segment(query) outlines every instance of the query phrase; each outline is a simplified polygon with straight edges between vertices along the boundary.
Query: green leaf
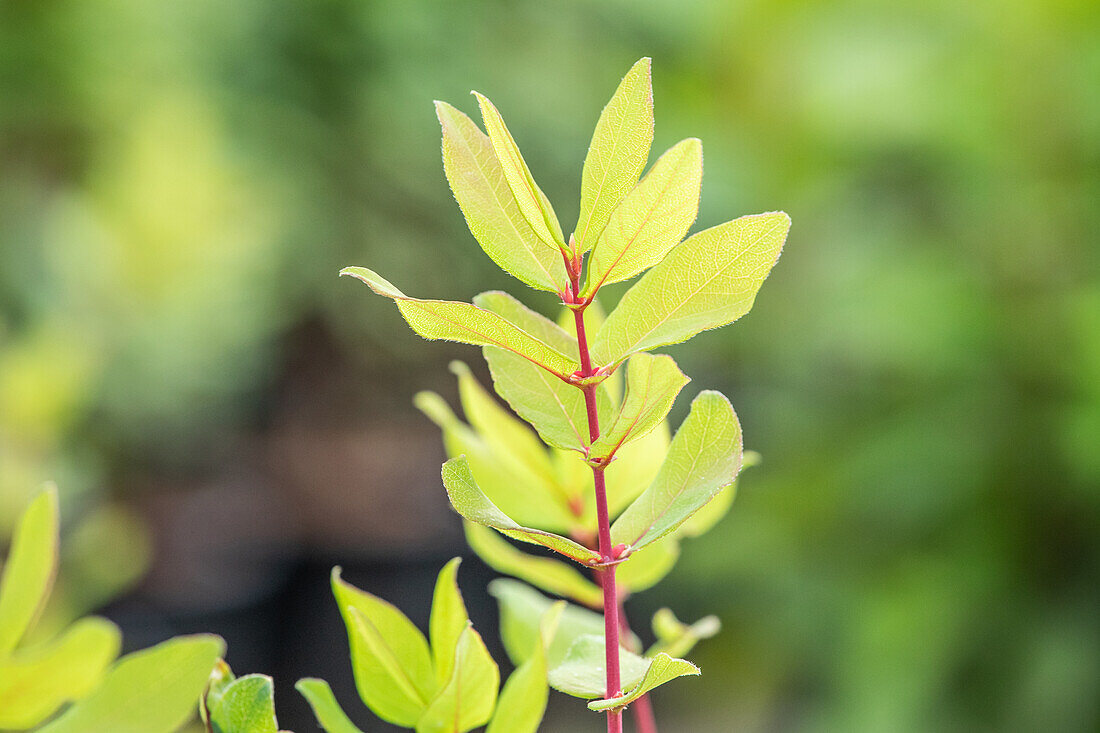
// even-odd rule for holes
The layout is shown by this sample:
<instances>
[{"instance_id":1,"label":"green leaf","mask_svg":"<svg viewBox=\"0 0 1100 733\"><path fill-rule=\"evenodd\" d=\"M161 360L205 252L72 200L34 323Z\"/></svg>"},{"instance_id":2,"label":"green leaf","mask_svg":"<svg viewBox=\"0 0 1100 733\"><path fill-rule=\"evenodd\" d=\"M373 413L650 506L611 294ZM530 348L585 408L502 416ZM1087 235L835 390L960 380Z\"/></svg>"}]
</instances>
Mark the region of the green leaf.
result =
<instances>
[{"instance_id":1,"label":"green leaf","mask_svg":"<svg viewBox=\"0 0 1100 733\"><path fill-rule=\"evenodd\" d=\"M205 690L200 700L199 708L200 718L204 724L208 724L210 720L209 711L216 706L228 688L236 678L228 664L223 660L219 659L212 670Z\"/></svg>"},{"instance_id":2,"label":"green leaf","mask_svg":"<svg viewBox=\"0 0 1100 733\"><path fill-rule=\"evenodd\" d=\"M265 675L253 674L238 678L227 686L216 704L211 707L210 712L212 726L214 733L277 733L278 727L275 715L273 682L271 678Z\"/></svg>"},{"instance_id":3,"label":"green leaf","mask_svg":"<svg viewBox=\"0 0 1100 733\"><path fill-rule=\"evenodd\" d=\"M672 531L735 479L741 464L742 444L740 427L732 407L727 399L716 391L703 391L693 401L689 415L676 433L661 469L653 483L624 511L611 528L612 542L625 544L634 549L639 549Z\"/></svg>"},{"instance_id":4,"label":"green leaf","mask_svg":"<svg viewBox=\"0 0 1100 733\"><path fill-rule=\"evenodd\" d=\"M586 252L595 245L615 208L636 183L647 161L653 137L653 107L650 58L642 58L630 69L601 113L583 166L580 211L575 237L580 252Z\"/></svg>"},{"instance_id":5,"label":"green leaf","mask_svg":"<svg viewBox=\"0 0 1100 733\"><path fill-rule=\"evenodd\" d=\"M442 478L452 505L459 514L469 521L487 526L515 539L544 546L583 564L590 565L600 562L600 555L570 539L542 530L521 526L502 512L488 498L476 484L465 456L449 459L442 467Z\"/></svg>"},{"instance_id":6,"label":"green leaf","mask_svg":"<svg viewBox=\"0 0 1100 733\"><path fill-rule=\"evenodd\" d=\"M717 616L707 616L691 625L680 622L669 608L663 608L654 613L652 627L658 642L647 652L647 656L653 656L661 652L677 657L685 655L701 640L713 637L721 629L721 624Z\"/></svg>"},{"instance_id":7,"label":"green leaf","mask_svg":"<svg viewBox=\"0 0 1100 733\"><path fill-rule=\"evenodd\" d=\"M56 489L51 487L38 494L22 515L14 531L10 551L0 579L0 660L14 650L41 612L53 583L57 565L58 545L58 502Z\"/></svg>"},{"instance_id":8,"label":"green leaf","mask_svg":"<svg viewBox=\"0 0 1100 733\"><path fill-rule=\"evenodd\" d=\"M464 525L467 542L473 550L485 563L498 572L514 576L554 594L566 597L589 607L599 607L602 602L602 589L571 566L553 558L533 556L514 547L494 530L465 520Z\"/></svg>"},{"instance_id":9,"label":"green leaf","mask_svg":"<svg viewBox=\"0 0 1100 733\"><path fill-rule=\"evenodd\" d=\"M531 309L509 294L502 291L487 291L473 297L473 303L479 307L497 314L511 322L519 328L560 352L574 358L578 353L577 339L572 331ZM565 309L565 314L569 315L572 324L571 312Z\"/></svg>"},{"instance_id":10,"label":"green leaf","mask_svg":"<svg viewBox=\"0 0 1100 733\"><path fill-rule=\"evenodd\" d=\"M328 733L362 733L362 731L351 722L337 702L328 683L322 679L312 678L305 678L298 681L295 687L306 699L310 705L319 724Z\"/></svg>"},{"instance_id":11,"label":"green leaf","mask_svg":"<svg viewBox=\"0 0 1100 733\"><path fill-rule=\"evenodd\" d=\"M662 155L638 185L629 192L612 214L591 256L586 283L581 295L587 298L604 285L628 279L661 261L683 238L695 220L698 210L702 172L702 148L699 139L691 138L681 142Z\"/></svg>"},{"instance_id":12,"label":"green leaf","mask_svg":"<svg viewBox=\"0 0 1100 733\"><path fill-rule=\"evenodd\" d=\"M121 638L118 628L107 620L93 617L77 621L57 639L35 647L22 649L0 663L0 729L26 730L37 726L67 702L85 697L101 680L108 667L119 653Z\"/></svg>"},{"instance_id":13,"label":"green leaf","mask_svg":"<svg viewBox=\"0 0 1100 733\"><path fill-rule=\"evenodd\" d=\"M432 701L415 726L417 733L463 733L488 722L495 706L499 687L499 670L478 634L470 624L461 633L453 651L454 659L450 677Z\"/></svg>"},{"instance_id":14,"label":"green leaf","mask_svg":"<svg viewBox=\"0 0 1100 733\"><path fill-rule=\"evenodd\" d=\"M495 450L485 440L457 418L443 400L436 393L422 392L415 396L414 403L442 429L446 451L449 457L466 456L476 480L490 499L507 515L524 525L536 523L547 530L564 531L573 525L574 519L569 509L572 498L560 484L556 475L549 477L531 470L511 452ZM522 492L515 489L521 486L525 488Z\"/></svg>"},{"instance_id":15,"label":"green leaf","mask_svg":"<svg viewBox=\"0 0 1100 733\"><path fill-rule=\"evenodd\" d=\"M540 623L540 643L536 644L531 656L516 669L506 682L501 692L495 713L484 733L536 733L545 711L549 695L547 682L548 668L546 650L555 633L566 606L565 602L557 602L543 614Z\"/></svg>"},{"instance_id":16,"label":"green leaf","mask_svg":"<svg viewBox=\"0 0 1100 733\"><path fill-rule=\"evenodd\" d=\"M625 443L643 437L663 421L680 391L690 380L682 372L670 356L639 353L632 356L627 364L626 392L623 404L613 424L593 443L589 454L590 458L608 459Z\"/></svg>"},{"instance_id":17,"label":"green leaf","mask_svg":"<svg viewBox=\"0 0 1100 733\"><path fill-rule=\"evenodd\" d=\"M639 439L622 446L616 454L616 459L605 469L609 510L612 517L617 516L645 490L657 475L667 454L671 440L671 432L667 421L663 421L654 429ZM594 513L594 497L592 503Z\"/></svg>"},{"instance_id":18,"label":"green leaf","mask_svg":"<svg viewBox=\"0 0 1100 733\"><path fill-rule=\"evenodd\" d=\"M375 293L395 300L400 312L415 332L428 339L453 341L481 346L494 346L506 349L526 358L564 379L578 369L577 363L495 313L488 312L471 304L451 301L423 300L408 297L390 283L369 269L360 267L343 268L340 274L352 276L366 283Z\"/></svg>"},{"instance_id":19,"label":"green leaf","mask_svg":"<svg viewBox=\"0 0 1100 733\"><path fill-rule=\"evenodd\" d=\"M670 573L680 556L680 544L677 536L672 535L655 542L632 554L616 568L616 581L619 588L635 593L651 588Z\"/></svg>"},{"instance_id":20,"label":"green leaf","mask_svg":"<svg viewBox=\"0 0 1100 733\"><path fill-rule=\"evenodd\" d=\"M605 666L606 662L604 636L600 633L576 636L561 663L551 668L549 675L550 686L559 691L574 696L588 699L602 697L606 692ZM624 688L634 687L643 679L649 666L648 660L620 647L620 666L621 682Z\"/></svg>"},{"instance_id":21,"label":"green leaf","mask_svg":"<svg viewBox=\"0 0 1100 733\"><path fill-rule=\"evenodd\" d=\"M489 584L488 590L498 601L500 612L500 634L506 650L513 663L519 665L529 659L539 641L546 643L548 666L553 668L561 664L572 645L581 636L588 635L601 636L604 632L604 619L602 614L570 604L562 610L560 619L551 638L547 640L540 636L539 621L556 603L523 583L508 579L496 579ZM631 637L630 643L638 642L636 638Z\"/></svg>"},{"instance_id":22,"label":"green leaf","mask_svg":"<svg viewBox=\"0 0 1100 733\"><path fill-rule=\"evenodd\" d=\"M442 145L444 168L449 184L475 238L486 253L499 267L531 287L558 293L567 293L569 281L563 259L557 247L548 248L527 220L508 184L504 170L489 139L470 118L450 105L436 101L436 109L443 133Z\"/></svg>"},{"instance_id":23,"label":"green leaf","mask_svg":"<svg viewBox=\"0 0 1100 733\"><path fill-rule=\"evenodd\" d=\"M423 712L436 687L430 653L424 636L403 613L391 604L355 587L340 578L340 568L334 568L332 575L332 589L347 628L354 676L359 693L365 704L384 721L412 728Z\"/></svg>"},{"instance_id":24,"label":"green leaf","mask_svg":"<svg viewBox=\"0 0 1100 733\"><path fill-rule=\"evenodd\" d=\"M625 708L628 704L657 687L675 678L688 675L695 676L700 674L699 668L686 660L675 658L663 653L659 653L651 660L642 680L635 686L619 696L609 699L594 701L588 704L589 709L599 712Z\"/></svg>"},{"instance_id":25,"label":"green leaf","mask_svg":"<svg viewBox=\"0 0 1100 733\"><path fill-rule=\"evenodd\" d=\"M487 133L508 184L521 211L532 228L545 245L555 251L566 251L560 224L549 201L537 185L512 136L508 130L500 114L491 101L481 94L474 91L479 104Z\"/></svg>"},{"instance_id":26,"label":"green leaf","mask_svg":"<svg viewBox=\"0 0 1100 733\"><path fill-rule=\"evenodd\" d=\"M757 292L780 254L791 221L785 213L776 212L743 217L695 234L676 247L627 291L592 342L593 364L604 366L616 364L633 353L684 341L704 330L715 328L735 321L750 310Z\"/></svg>"},{"instance_id":27,"label":"green leaf","mask_svg":"<svg viewBox=\"0 0 1100 733\"><path fill-rule=\"evenodd\" d=\"M72 706L58 718L40 729L40 733L88 733L92 731L109 731L113 733L173 733L193 715L195 702L199 697L217 660L224 652L224 641L208 634L174 638L149 649L126 655L112 667L100 685L89 695Z\"/></svg>"},{"instance_id":28,"label":"green leaf","mask_svg":"<svg viewBox=\"0 0 1100 733\"><path fill-rule=\"evenodd\" d=\"M461 594L457 584L457 571L462 558L454 558L444 566L438 576L434 592L429 626L431 649L437 684L441 686L450 678L458 639L469 623L469 617Z\"/></svg>"}]
</instances>

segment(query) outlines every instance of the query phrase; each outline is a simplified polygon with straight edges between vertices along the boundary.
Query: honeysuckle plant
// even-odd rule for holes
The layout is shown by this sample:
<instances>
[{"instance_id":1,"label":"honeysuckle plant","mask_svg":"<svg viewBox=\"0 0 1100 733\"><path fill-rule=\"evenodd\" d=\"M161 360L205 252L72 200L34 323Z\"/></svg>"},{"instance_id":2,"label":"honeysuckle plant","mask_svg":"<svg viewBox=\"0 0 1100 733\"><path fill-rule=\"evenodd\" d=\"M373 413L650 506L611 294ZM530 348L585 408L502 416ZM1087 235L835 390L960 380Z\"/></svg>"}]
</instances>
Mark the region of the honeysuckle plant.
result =
<instances>
[{"instance_id":1,"label":"honeysuckle plant","mask_svg":"<svg viewBox=\"0 0 1100 733\"><path fill-rule=\"evenodd\" d=\"M673 568L681 540L707 530L728 508L739 471L746 464L739 421L729 401L717 391L701 390L673 436L665 419L688 379L670 356L649 352L732 322L747 313L784 244L791 220L782 212L748 215L684 237L697 217L702 171L702 143L690 137L664 152L643 176L654 134L650 59L633 65L600 115L582 170L579 217L568 239L496 107L483 94L475 93L485 130L448 103L437 102L445 174L474 239L496 264L527 286L559 296L562 317L549 319L503 291L481 293L470 303L414 298L366 267L347 267L341 274L357 278L394 303L413 330L427 339L455 341L482 347L496 392L512 410L505 410L459 362L455 366L466 424L436 394L421 393L416 402L442 429L449 456L441 475L451 504L464 520L469 544L490 566L580 604L566 606L545 647L546 680L558 691L590 700L588 708L605 714L609 733L622 731L622 711L633 702L641 732L657 730L645 695L655 687L699 669L679 656L717 629L714 618L683 625L666 609L653 619L657 644L644 652L626 622L621 605L628 594L651 586ZM412 728L462 733L488 721L486 710L440 728L422 728L420 721L440 690L427 662L460 652L452 637L441 650L433 636L432 656L404 648L411 632L371 627L345 608L353 595L336 577L333 586L349 626L352 637L352 658L377 647L377 665L356 665L360 694L375 711L398 704L393 680L406 679L401 717L390 707L382 717ZM505 646L515 662L524 664L552 601L524 584L501 580L491 586L501 605ZM639 277L606 316L597 303L601 287ZM543 547L544 554L529 554L507 540Z\"/></svg>"}]
</instances>

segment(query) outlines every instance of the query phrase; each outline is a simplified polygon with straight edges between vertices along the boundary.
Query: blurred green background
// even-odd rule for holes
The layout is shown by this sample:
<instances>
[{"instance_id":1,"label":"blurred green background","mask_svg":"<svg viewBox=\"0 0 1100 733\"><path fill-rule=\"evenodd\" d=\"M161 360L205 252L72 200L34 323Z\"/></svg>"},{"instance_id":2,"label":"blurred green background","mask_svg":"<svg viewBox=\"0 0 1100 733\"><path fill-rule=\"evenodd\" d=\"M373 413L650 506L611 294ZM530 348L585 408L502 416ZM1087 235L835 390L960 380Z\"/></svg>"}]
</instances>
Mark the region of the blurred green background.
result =
<instances>
[{"instance_id":1,"label":"blurred green background","mask_svg":"<svg viewBox=\"0 0 1100 733\"><path fill-rule=\"evenodd\" d=\"M568 231L575 220L581 163L597 114L633 60L653 56L658 152L687 135L703 138L706 158L700 228L746 213L784 208L795 220L785 254L744 321L671 350L696 387L729 393L764 464L746 475L732 514L712 533L687 545L677 573L631 603L638 620L667 603L684 619L717 612L724 632L695 652L705 676L660 689L655 706L666 731L1097 731L1100 720L1100 4L1090 0L944 2L733 0L723 2L323 0L150 1L0 0L0 537L43 479L61 484L68 539L56 622L109 601L131 647L200 628L225 634L236 670L276 673L283 726L315 730L292 681L323 673L365 727L371 720L355 700L339 620L325 584L332 563L425 622L433 572L464 545L438 481L439 435L410 403L419 388L455 395L447 360L480 361L474 349L421 342L387 303L335 273L346 264L368 264L414 295L466 299L485 288L508 288L549 313L555 304L496 271L469 234L443 178L433 98L475 113L471 86L498 105ZM476 623L492 637L493 611L482 591L490 573L471 559L461 577ZM599 718L556 703L545 730L599 730Z\"/></svg>"}]
</instances>

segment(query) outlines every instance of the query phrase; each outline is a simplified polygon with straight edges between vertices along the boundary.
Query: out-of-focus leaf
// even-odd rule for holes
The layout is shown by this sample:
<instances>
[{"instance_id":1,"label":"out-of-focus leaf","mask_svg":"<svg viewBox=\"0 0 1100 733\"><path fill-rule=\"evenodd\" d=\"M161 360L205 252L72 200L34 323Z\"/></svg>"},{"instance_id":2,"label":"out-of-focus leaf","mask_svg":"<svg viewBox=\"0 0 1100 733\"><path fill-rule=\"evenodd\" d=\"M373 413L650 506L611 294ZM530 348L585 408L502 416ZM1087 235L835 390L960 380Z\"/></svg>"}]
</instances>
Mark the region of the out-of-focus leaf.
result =
<instances>
[{"instance_id":1,"label":"out-of-focus leaf","mask_svg":"<svg viewBox=\"0 0 1100 733\"><path fill-rule=\"evenodd\" d=\"M669 448L671 440L671 433L668 423L664 421L646 435L621 447L616 454L616 458L605 470L609 510L612 517L617 516L649 486L658 474ZM594 509L594 499L590 488L587 496Z\"/></svg>"},{"instance_id":2,"label":"out-of-focus leaf","mask_svg":"<svg viewBox=\"0 0 1100 733\"><path fill-rule=\"evenodd\" d=\"M277 733L278 727L275 715L273 682L271 678L265 675L253 674L241 677L230 683L225 689L216 704L210 706L210 719L214 733Z\"/></svg>"},{"instance_id":3,"label":"out-of-focus leaf","mask_svg":"<svg viewBox=\"0 0 1100 733\"><path fill-rule=\"evenodd\" d=\"M495 106L483 95L475 91L487 133L508 184L521 211L535 233L551 251L565 251L565 246L562 231L552 206L535 181L512 136Z\"/></svg>"},{"instance_id":4,"label":"out-of-focus leaf","mask_svg":"<svg viewBox=\"0 0 1100 733\"><path fill-rule=\"evenodd\" d=\"M679 245L629 289L609 316L592 343L593 363L602 366L616 364L633 353L684 341L704 330L715 328L735 321L750 310L757 292L779 256L790 225L790 219L785 213L776 212L742 217L695 234Z\"/></svg>"},{"instance_id":5,"label":"out-of-focus leaf","mask_svg":"<svg viewBox=\"0 0 1100 733\"><path fill-rule=\"evenodd\" d=\"M636 593L650 588L666 577L675 565L680 555L680 545L677 536L667 536L630 555L627 559L616 567L616 581L619 588Z\"/></svg>"},{"instance_id":6,"label":"out-of-focus leaf","mask_svg":"<svg viewBox=\"0 0 1100 733\"><path fill-rule=\"evenodd\" d=\"M495 706L500 682L498 667L491 657L480 636L468 623L458 638L457 646L452 650L453 658L450 677L435 696L415 726L417 733L463 733L488 722Z\"/></svg>"},{"instance_id":7,"label":"out-of-focus leaf","mask_svg":"<svg viewBox=\"0 0 1100 733\"><path fill-rule=\"evenodd\" d=\"M464 526L467 542L484 562L498 572L511 575L554 594L566 597L589 607L598 607L602 602L602 590L572 566L553 558L535 556L515 548L494 530L482 525L465 521Z\"/></svg>"},{"instance_id":8,"label":"out-of-focus leaf","mask_svg":"<svg viewBox=\"0 0 1100 733\"><path fill-rule=\"evenodd\" d=\"M64 712L61 716L42 728L40 733L87 733L91 731L117 733L173 733L193 714L195 705L217 660L224 652L224 641L208 634L175 638L148 649L127 655L117 662L95 690Z\"/></svg>"},{"instance_id":9,"label":"out-of-focus leaf","mask_svg":"<svg viewBox=\"0 0 1100 733\"><path fill-rule=\"evenodd\" d=\"M457 571L461 562L461 558L454 558L445 565L438 576L434 592L429 625L432 658L435 671L437 684L441 686L450 678L458 639L469 623L469 617L461 594L457 584Z\"/></svg>"},{"instance_id":10,"label":"out-of-focus leaf","mask_svg":"<svg viewBox=\"0 0 1100 733\"><path fill-rule=\"evenodd\" d=\"M368 285L375 293L394 300L404 318L415 332L428 339L453 341L475 345L500 347L524 357L564 379L578 369L577 363L500 316L467 303L451 301L425 300L410 298L371 270L361 267L343 268L340 274L355 277Z\"/></svg>"},{"instance_id":11,"label":"out-of-focus leaf","mask_svg":"<svg viewBox=\"0 0 1100 733\"><path fill-rule=\"evenodd\" d=\"M626 194L634 187L647 161L653 137L653 104L651 80L651 60L643 57L630 69L601 113L583 165L580 210L575 237L580 252L586 252L596 244L612 213Z\"/></svg>"},{"instance_id":12,"label":"out-of-focus leaf","mask_svg":"<svg viewBox=\"0 0 1100 733\"><path fill-rule=\"evenodd\" d=\"M678 619L670 609L662 608L656 612L652 620L652 627L657 640L647 653L649 657L662 652L674 657L681 657L689 652L699 640L710 638L717 634L722 625L716 616L707 616L690 625L685 624Z\"/></svg>"},{"instance_id":13,"label":"out-of-focus leaf","mask_svg":"<svg viewBox=\"0 0 1100 733\"><path fill-rule=\"evenodd\" d=\"M549 644L556 632L562 614L566 606L565 602L557 602L544 613L540 621L540 643L536 644L530 657L515 670L503 687L492 719L484 733L536 733L545 711L549 695L547 680L548 668L546 652Z\"/></svg>"},{"instance_id":14,"label":"out-of-focus leaf","mask_svg":"<svg viewBox=\"0 0 1100 733\"><path fill-rule=\"evenodd\" d=\"M107 620L93 617L77 621L57 639L37 646L22 649L0 663L0 729L26 730L38 725L59 709L62 704L85 697L101 680L108 667L117 656L121 645L121 635L117 627Z\"/></svg>"},{"instance_id":15,"label":"out-of-focus leaf","mask_svg":"<svg viewBox=\"0 0 1100 733\"><path fill-rule=\"evenodd\" d=\"M499 267L531 287L565 294L569 283L562 257L557 247L547 247L527 220L508 184L504 170L489 139L469 117L446 103L436 101L436 108L443 134L443 159L446 176L472 233L484 251Z\"/></svg>"},{"instance_id":16,"label":"out-of-focus leaf","mask_svg":"<svg viewBox=\"0 0 1100 733\"><path fill-rule=\"evenodd\" d=\"M199 702L200 719L205 724L209 723L210 718L209 711L216 706L228 688L236 678L229 665L223 660L219 659L212 670L205 690Z\"/></svg>"},{"instance_id":17,"label":"out-of-focus leaf","mask_svg":"<svg viewBox=\"0 0 1100 733\"><path fill-rule=\"evenodd\" d=\"M48 597L57 566L58 542L58 502L56 488L50 487L37 495L22 515L13 535L11 547L0 578L0 660L11 653L34 622Z\"/></svg>"},{"instance_id":18,"label":"out-of-focus leaf","mask_svg":"<svg viewBox=\"0 0 1100 733\"><path fill-rule=\"evenodd\" d=\"M559 481L556 473L548 480L546 476L528 470L515 456L494 450L483 438L458 419L440 396L430 392L421 392L414 397L414 404L442 429L445 449L449 457L466 456L476 480L490 500L508 516L524 525L537 523L542 528L557 531L565 531L575 523L569 506L573 498ZM516 490L517 485L525 488L522 492Z\"/></svg>"},{"instance_id":19,"label":"out-of-focus leaf","mask_svg":"<svg viewBox=\"0 0 1100 733\"><path fill-rule=\"evenodd\" d=\"M691 138L679 143L662 155L642 180L625 197L612 214L591 256L586 283L581 295L588 297L604 285L629 279L661 261L671 249L681 241L695 220L698 210L702 172L702 147L699 139Z\"/></svg>"},{"instance_id":20,"label":"out-of-focus leaf","mask_svg":"<svg viewBox=\"0 0 1100 733\"><path fill-rule=\"evenodd\" d=\"M663 421L680 391L689 381L670 356L639 353L631 357L627 366L626 391L622 406L615 420L592 445L589 457L603 459L613 456L624 443L641 438Z\"/></svg>"},{"instance_id":21,"label":"out-of-focus leaf","mask_svg":"<svg viewBox=\"0 0 1100 733\"><path fill-rule=\"evenodd\" d=\"M423 712L436 687L428 645L423 635L402 612L391 604L355 587L340 578L340 568L334 568L332 575L332 589L347 628L354 676L361 698L382 720L412 728Z\"/></svg>"},{"instance_id":22,"label":"out-of-focus leaf","mask_svg":"<svg viewBox=\"0 0 1100 733\"><path fill-rule=\"evenodd\" d=\"M449 459L442 467L442 478L452 505L459 514L469 521L491 527L510 537L523 541L544 546L583 564L592 564L600 562L600 555L570 539L542 530L521 526L502 512L490 501L476 484L465 456Z\"/></svg>"},{"instance_id":23,"label":"out-of-focus leaf","mask_svg":"<svg viewBox=\"0 0 1100 733\"><path fill-rule=\"evenodd\" d=\"M312 678L304 678L296 683L295 687L306 699L310 705L319 724L328 733L364 733L354 725L344 712L336 700L328 683L322 679Z\"/></svg>"},{"instance_id":24,"label":"out-of-focus leaf","mask_svg":"<svg viewBox=\"0 0 1100 733\"><path fill-rule=\"evenodd\" d=\"M604 638L601 631L599 635L586 634L576 637L560 664L552 667L549 672L549 685L558 691L577 697L589 699L605 696L606 690L605 666L606 660ZM621 684L626 689L631 689L642 681L649 666L649 660L620 647L620 666Z\"/></svg>"},{"instance_id":25,"label":"out-of-focus leaf","mask_svg":"<svg viewBox=\"0 0 1100 733\"><path fill-rule=\"evenodd\" d=\"M525 584L509 579L498 579L489 583L489 593L497 598L500 610L501 639L510 658L517 666L529 658L540 639L538 620L556 603ZM548 665L553 668L561 664L570 648L578 637L586 635L601 636L604 632L604 619L602 614L569 603L564 609L552 639L546 642ZM629 644L640 647L640 642L632 634L627 640Z\"/></svg>"},{"instance_id":26,"label":"out-of-focus leaf","mask_svg":"<svg viewBox=\"0 0 1100 733\"><path fill-rule=\"evenodd\" d=\"M659 686L678 677L689 675L693 676L701 674L699 668L686 660L675 658L663 653L659 653L651 659L648 667L642 680L623 694L614 698L590 702L588 706L591 710L599 712L615 709L622 709L635 700Z\"/></svg>"},{"instance_id":27,"label":"out-of-focus leaf","mask_svg":"<svg viewBox=\"0 0 1100 733\"><path fill-rule=\"evenodd\" d=\"M676 434L661 469L653 483L620 515L611 528L612 541L638 550L672 531L735 479L741 464L742 443L740 427L732 407L724 396L714 391L703 391L693 401L690 413Z\"/></svg>"}]
</instances>

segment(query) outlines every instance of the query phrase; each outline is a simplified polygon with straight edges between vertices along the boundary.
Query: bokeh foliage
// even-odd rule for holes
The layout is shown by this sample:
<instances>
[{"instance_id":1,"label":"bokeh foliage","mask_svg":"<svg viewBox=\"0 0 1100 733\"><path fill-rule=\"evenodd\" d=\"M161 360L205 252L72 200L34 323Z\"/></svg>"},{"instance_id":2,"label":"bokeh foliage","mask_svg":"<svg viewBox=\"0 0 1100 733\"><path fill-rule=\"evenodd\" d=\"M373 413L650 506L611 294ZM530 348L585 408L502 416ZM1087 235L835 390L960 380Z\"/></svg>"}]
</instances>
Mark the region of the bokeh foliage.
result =
<instances>
[{"instance_id":1,"label":"bokeh foliage","mask_svg":"<svg viewBox=\"0 0 1100 733\"><path fill-rule=\"evenodd\" d=\"M574 223L577 173L605 92L639 55L655 59L656 151L689 133L707 141L700 228L731 212L784 208L798 223L791 249L753 311L734 331L707 334L672 352L698 385L729 393L765 462L746 476L734 516L684 550L679 575L661 589L686 619L719 609L724 639L699 650L710 722L672 696L696 729L833 731L1093 730L1100 712L1100 543L1095 532L1100 513L1100 197L1100 8L1088 0L891 3L884 0L684 2L336 0L214 3L0 2L0 528L8 531L30 492L48 477L65 487L64 511L84 517L138 475L169 476L205 471L230 460L229 437L261 431L301 329L321 330L395 411L374 419L413 418L404 403L419 387L444 388L446 360L334 274L347 261L369 261L401 283L414 273L420 291L460 300L509 280L476 250L443 180L432 99L461 100L473 84L493 96L567 229ZM95 599L97 580L69 595Z\"/></svg>"}]
</instances>

